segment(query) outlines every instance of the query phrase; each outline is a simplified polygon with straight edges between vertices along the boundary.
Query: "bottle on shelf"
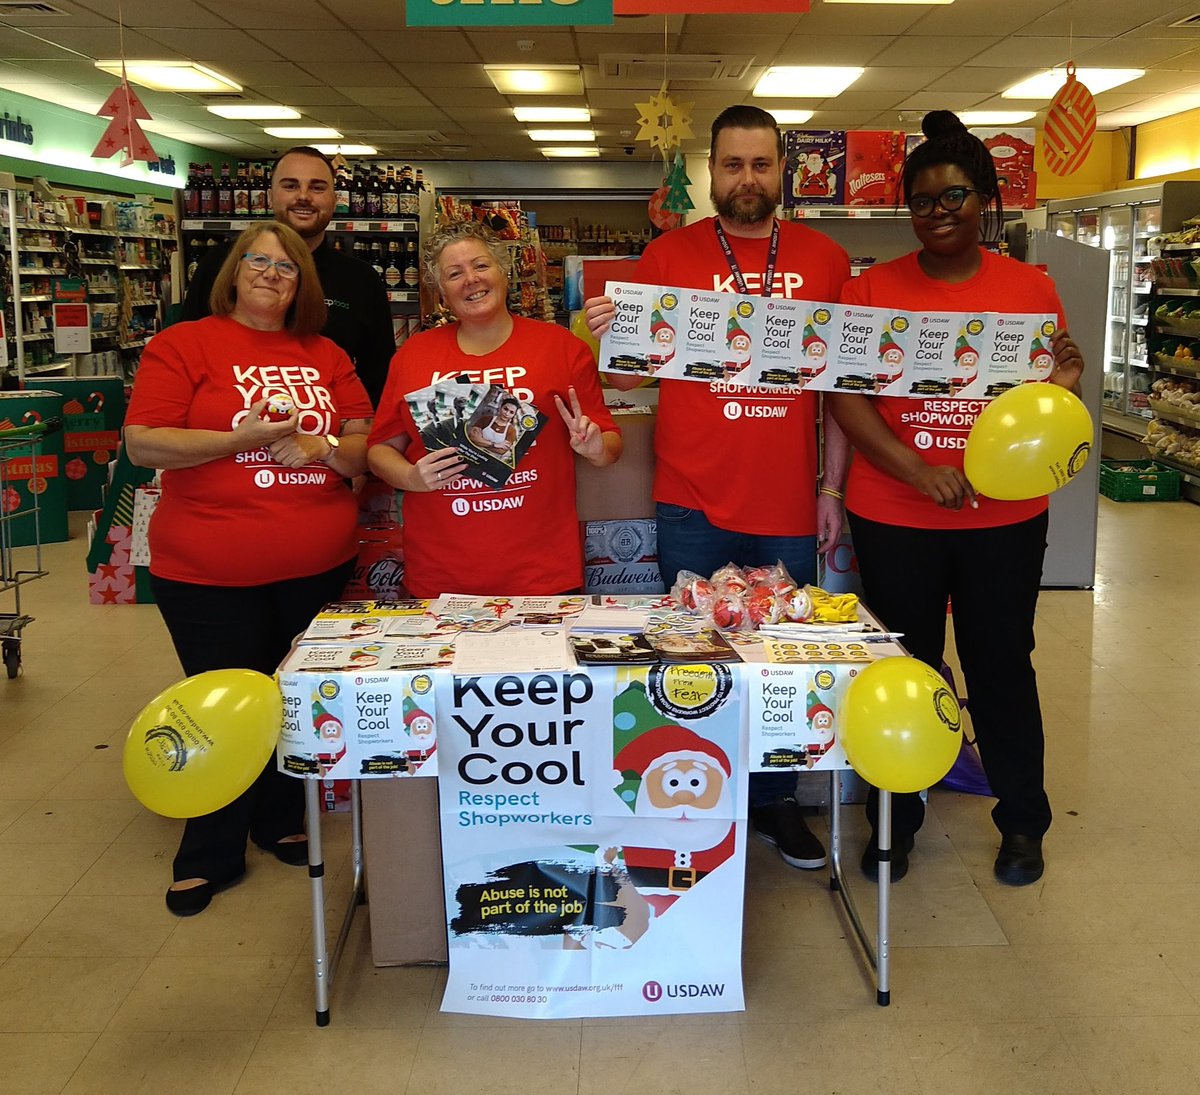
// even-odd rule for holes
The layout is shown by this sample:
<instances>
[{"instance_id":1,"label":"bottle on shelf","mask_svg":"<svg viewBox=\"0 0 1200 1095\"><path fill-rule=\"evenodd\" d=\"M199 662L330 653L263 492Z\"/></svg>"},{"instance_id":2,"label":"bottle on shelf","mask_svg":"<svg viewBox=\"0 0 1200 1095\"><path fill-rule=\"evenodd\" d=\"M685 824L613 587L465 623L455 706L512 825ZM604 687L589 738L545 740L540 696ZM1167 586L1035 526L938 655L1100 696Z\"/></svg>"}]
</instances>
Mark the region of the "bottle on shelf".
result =
<instances>
[{"instance_id":1,"label":"bottle on shelf","mask_svg":"<svg viewBox=\"0 0 1200 1095\"><path fill-rule=\"evenodd\" d=\"M344 164L337 169L335 181L335 216L347 217L350 213L350 179L348 167Z\"/></svg>"},{"instance_id":2,"label":"bottle on shelf","mask_svg":"<svg viewBox=\"0 0 1200 1095\"><path fill-rule=\"evenodd\" d=\"M384 274L384 255L382 243L378 238L374 238L370 245L370 262L376 273L383 279Z\"/></svg>"},{"instance_id":3,"label":"bottle on shelf","mask_svg":"<svg viewBox=\"0 0 1200 1095\"><path fill-rule=\"evenodd\" d=\"M364 181L361 168L356 166L353 173L350 188L349 201L351 217L360 218L365 215L366 194Z\"/></svg>"},{"instance_id":4,"label":"bottle on shelf","mask_svg":"<svg viewBox=\"0 0 1200 1095\"><path fill-rule=\"evenodd\" d=\"M415 189L418 194L422 192L426 189L424 180L423 169L419 167L415 169Z\"/></svg>"},{"instance_id":5,"label":"bottle on shelf","mask_svg":"<svg viewBox=\"0 0 1200 1095\"><path fill-rule=\"evenodd\" d=\"M360 237L355 237L352 247L352 257L361 261L366 262L370 261L365 240Z\"/></svg>"},{"instance_id":6,"label":"bottle on shelf","mask_svg":"<svg viewBox=\"0 0 1200 1095\"><path fill-rule=\"evenodd\" d=\"M330 234L331 246L334 252L343 253L345 252L345 246L343 238L340 234Z\"/></svg>"},{"instance_id":7,"label":"bottle on shelf","mask_svg":"<svg viewBox=\"0 0 1200 1095\"><path fill-rule=\"evenodd\" d=\"M419 287L420 277L419 262L416 237L409 234L405 248L405 261L403 273L403 280L405 288L415 290Z\"/></svg>"},{"instance_id":8,"label":"bottle on shelf","mask_svg":"<svg viewBox=\"0 0 1200 1095\"><path fill-rule=\"evenodd\" d=\"M201 216L212 216L217 213L217 205L216 188L212 164L207 162L203 166L203 172L200 187L199 210Z\"/></svg>"},{"instance_id":9,"label":"bottle on shelf","mask_svg":"<svg viewBox=\"0 0 1200 1095\"><path fill-rule=\"evenodd\" d=\"M259 162L254 162L251 171L251 181L249 191L250 216L265 216L267 209L267 202L266 183L263 164Z\"/></svg>"},{"instance_id":10,"label":"bottle on shelf","mask_svg":"<svg viewBox=\"0 0 1200 1095\"><path fill-rule=\"evenodd\" d=\"M419 208L419 201L416 192L412 165L405 164L401 166L399 186L400 193L399 198L399 212L402 217L411 217L416 215Z\"/></svg>"},{"instance_id":11,"label":"bottle on shelf","mask_svg":"<svg viewBox=\"0 0 1200 1095\"><path fill-rule=\"evenodd\" d=\"M399 214L399 188L393 164L388 164L386 171L382 199L382 215L388 219L395 219Z\"/></svg>"},{"instance_id":12,"label":"bottle on shelf","mask_svg":"<svg viewBox=\"0 0 1200 1095\"><path fill-rule=\"evenodd\" d=\"M368 218L378 219L382 213L382 186L380 181L378 167L369 168L369 176L366 188L365 205L365 211Z\"/></svg>"},{"instance_id":13,"label":"bottle on shelf","mask_svg":"<svg viewBox=\"0 0 1200 1095\"><path fill-rule=\"evenodd\" d=\"M388 241L387 260L384 271L384 280L386 287L390 290L402 288L403 276L402 264L403 258L399 239L393 238Z\"/></svg>"},{"instance_id":14,"label":"bottle on shelf","mask_svg":"<svg viewBox=\"0 0 1200 1095\"><path fill-rule=\"evenodd\" d=\"M247 161L239 161L237 165L236 180L234 190L234 196L233 215L240 217L250 216L249 174Z\"/></svg>"},{"instance_id":15,"label":"bottle on shelf","mask_svg":"<svg viewBox=\"0 0 1200 1095\"><path fill-rule=\"evenodd\" d=\"M217 211L220 216L227 217L234 215L234 191L230 171L230 167L228 163L221 164L220 179L217 189Z\"/></svg>"},{"instance_id":16,"label":"bottle on shelf","mask_svg":"<svg viewBox=\"0 0 1200 1095\"><path fill-rule=\"evenodd\" d=\"M200 209L200 185L198 164L191 162L188 167L188 172L183 196L184 212L186 217L195 217L199 215Z\"/></svg>"}]
</instances>

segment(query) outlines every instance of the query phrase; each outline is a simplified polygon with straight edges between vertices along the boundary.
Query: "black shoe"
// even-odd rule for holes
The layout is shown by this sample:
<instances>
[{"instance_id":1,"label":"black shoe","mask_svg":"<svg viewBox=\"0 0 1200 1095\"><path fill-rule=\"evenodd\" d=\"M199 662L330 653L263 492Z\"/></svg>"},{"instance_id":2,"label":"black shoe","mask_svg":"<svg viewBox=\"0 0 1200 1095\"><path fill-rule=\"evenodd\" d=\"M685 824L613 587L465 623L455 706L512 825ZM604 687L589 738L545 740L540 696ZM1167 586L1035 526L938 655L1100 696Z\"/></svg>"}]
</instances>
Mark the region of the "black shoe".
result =
<instances>
[{"instance_id":1,"label":"black shoe","mask_svg":"<svg viewBox=\"0 0 1200 1095\"><path fill-rule=\"evenodd\" d=\"M892 836L895 845L890 851L890 882L898 882L907 874L909 866L908 854L913 850L915 839L912 833L901 837ZM873 836L862 856L861 868L865 876L873 882L879 881L880 850Z\"/></svg>"},{"instance_id":2,"label":"black shoe","mask_svg":"<svg viewBox=\"0 0 1200 1095\"><path fill-rule=\"evenodd\" d=\"M788 798L750 809L750 821L757 835L766 842L775 846L783 860L792 866L801 869L819 869L827 864L827 855L821 842L808 828L797 802L793 798Z\"/></svg>"},{"instance_id":3,"label":"black shoe","mask_svg":"<svg viewBox=\"0 0 1200 1095\"><path fill-rule=\"evenodd\" d=\"M298 841L278 841L271 844L256 844L260 849L273 855L282 863L292 866L308 866L308 839Z\"/></svg>"},{"instance_id":4,"label":"black shoe","mask_svg":"<svg viewBox=\"0 0 1200 1095\"><path fill-rule=\"evenodd\" d=\"M994 872L997 879L1003 883L1012 886L1025 886L1037 881L1044 873L1044 861L1041 848L1043 838L1018 834L1007 834L1002 837L1000 848L994 864Z\"/></svg>"},{"instance_id":5,"label":"black shoe","mask_svg":"<svg viewBox=\"0 0 1200 1095\"><path fill-rule=\"evenodd\" d=\"M211 902L215 890L211 882L204 881L199 885L181 890L167 889L165 899L168 910L180 917L189 917L204 911Z\"/></svg>"}]
</instances>

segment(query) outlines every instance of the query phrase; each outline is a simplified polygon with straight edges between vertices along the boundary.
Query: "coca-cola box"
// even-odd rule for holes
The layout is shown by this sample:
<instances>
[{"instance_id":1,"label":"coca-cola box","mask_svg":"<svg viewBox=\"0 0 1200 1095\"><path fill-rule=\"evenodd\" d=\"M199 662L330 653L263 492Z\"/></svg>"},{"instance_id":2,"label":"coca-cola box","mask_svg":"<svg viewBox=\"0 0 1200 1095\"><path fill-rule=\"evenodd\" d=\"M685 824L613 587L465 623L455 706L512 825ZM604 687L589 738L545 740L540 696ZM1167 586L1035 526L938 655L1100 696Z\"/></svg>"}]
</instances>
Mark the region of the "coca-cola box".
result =
<instances>
[{"instance_id":1,"label":"coca-cola box","mask_svg":"<svg viewBox=\"0 0 1200 1095\"><path fill-rule=\"evenodd\" d=\"M395 601L409 596L404 584L403 528L398 523L389 522L360 528L359 551L354 572L344 591L343 598L351 600Z\"/></svg>"},{"instance_id":2,"label":"coca-cola box","mask_svg":"<svg viewBox=\"0 0 1200 1095\"><path fill-rule=\"evenodd\" d=\"M905 134L901 131L849 131L846 136L845 204L853 206L896 206L905 151Z\"/></svg>"},{"instance_id":3,"label":"coca-cola box","mask_svg":"<svg viewBox=\"0 0 1200 1095\"><path fill-rule=\"evenodd\" d=\"M614 594L654 594L666 592L658 566L656 524L654 520L638 519L583 522L585 593Z\"/></svg>"}]
</instances>

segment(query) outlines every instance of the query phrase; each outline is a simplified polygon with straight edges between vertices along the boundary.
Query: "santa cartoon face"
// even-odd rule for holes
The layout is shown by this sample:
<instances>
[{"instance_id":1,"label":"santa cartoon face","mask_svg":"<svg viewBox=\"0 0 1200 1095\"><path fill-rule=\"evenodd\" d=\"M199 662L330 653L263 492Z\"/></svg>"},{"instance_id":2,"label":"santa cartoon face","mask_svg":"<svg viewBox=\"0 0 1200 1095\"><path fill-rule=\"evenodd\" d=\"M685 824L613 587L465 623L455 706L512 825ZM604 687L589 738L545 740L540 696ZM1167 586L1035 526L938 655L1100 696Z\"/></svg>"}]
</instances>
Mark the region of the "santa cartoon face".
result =
<instances>
[{"instance_id":1,"label":"santa cartoon face","mask_svg":"<svg viewBox=\"0 0 1200 1095\"><path fill-rule=\"evenodd\" d=\"M811 741L820 745L829 745L834 739L834 719L833 712L827 708L819 708L813 714L811 720Z\"/></svg>"},{"instance_id":2,"label":"santa cartoon face","mask_svg":"<svg viewBox=\"0 0 1200 1095\"><path fill-rule=\"evenodd\" d=\"M808 343L805 347L805 356L810 364L815 364L824 362L827 352L827 346L824 340L817 338Z\"/></svg>"},{"instance_id":3,"label":"santa cartoon face","mask_svg":"<svg viewBox=\"0 0 1200 1095\"><path fill-rule=\"evenodd\" d=\"M628 843L651 848L666 848L681 851L700 851L715 847L728 835L732 822L732 793L727 772L714 757L702 752L687 750L663 756L644 773L638 790L633 817L627 824Z\"/></svg>"},{"instance_id":4,"label":"santa cartoon face","mask_svg":"<svg viewBox=\"0 0 1200 1095\"><path fill-rule=\"evenodd\" d=\"M824 159L822 155L819 151L811 151L807 154L806 161L806 166L807 172L814 175L818 174L822 171L824 164Z\"/></svg>"},{"instance_id":5,"label":"santa cartoon face","mask_svg":"<svg viewBox=\"0 0 1200 1095\"><path fill-rule=\"evenodd\" d=\"M700 757L671 761L647 773L645 777L649 804L660 810L678 811L678 816L685 816L690 808L692 812L712 809L719 800L725 780L722 770L710 761Z\"/></svg>"},{"instance_id":6,"label":"santa cartoon face","mask_svg":"<svg viewBox=\"0 0 1200 1095\"><path fill-rule=\"evenodd\" d=\"M1031 362L1034 372L1040 375L1047 375L1052 370L1054 362L1052 354L1047 350L1043 350L1035 355Z\"/></svg>"},{"instance_id":7,"label":"santa cartoon face","mask_svg":"<svg viewBox=\"0 0 1200 1095\"><path fill-rule=\"evenodd\" d=\"M960 370L965 373L970 374L975 372L979 357L978 352L972 349L966 349L959 354L957 358L957 365Z\"/></svg>"},{"instance_id":8,"label":"santa cartoon face","mask_svg":"<svg viewBox=\"0 0 1200 1095\"><path fill-rule=\"evenodd\" d=\"M333 716L327 716L319 720L316 728L320 738L324 740L337 740L342 738L343 734L343 728L341 722Z\"/></svg>"},{"instance_id":9,"label":"santa cartoon face","mask_svg":"<svg viewBox=\"0 0 1200 1095\"><path fill-rule=\"evenodd\" d=\"M675 338L675 332L669 325L662 325L655 330L653 334L653 340L656 346L664 353L669 352L673 349Z\"/></svg>"},{"instance_id":10,"label":"santa cartoon face","mask_svg":"<svg viewBox=\"0 0 1200 1095\"><path fill-rule=\"evenodd\" d=\"M729 351L732 360L741 362L749 360L751 350L751 338L746 334L740 331L729 340Z\"/></svg>"},{"instance_id":11,"label":"santa cartoon face","mask_svg":"<svg viewBox=\"0 0 1200 1095\"><path fill-rule=\"evenodd\" d=\"M420 713L410 719L407 725L410 735L416 740L428 740L432 738L434 731L434 720L428 714Z\"/></svg>"},{"instance_id":12,"label":"santa cartoon face","mask_svg":"<svg viewBox=\"0 0 1200 1095\"><path fill-rule=\"evenodd\" d=\"M892 344L882 353L881 358L884 365L888 367L890 371L897 371L901 367L904 355L899 346Z\"/></svg>"}]
</instances>

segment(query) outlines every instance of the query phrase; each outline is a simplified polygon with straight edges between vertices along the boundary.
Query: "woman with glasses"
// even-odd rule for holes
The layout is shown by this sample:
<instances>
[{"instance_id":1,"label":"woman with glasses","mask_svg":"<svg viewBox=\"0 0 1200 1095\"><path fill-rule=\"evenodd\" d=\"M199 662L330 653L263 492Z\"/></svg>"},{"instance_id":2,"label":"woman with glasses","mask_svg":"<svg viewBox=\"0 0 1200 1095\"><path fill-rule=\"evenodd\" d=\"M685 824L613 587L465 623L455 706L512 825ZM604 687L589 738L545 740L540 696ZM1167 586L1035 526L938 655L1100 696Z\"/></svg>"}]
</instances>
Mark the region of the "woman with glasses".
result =
<instances>
[{"instance_id":1,"label":"woman with glasses","mask_svg":"<svg viewBox=\"0 0 1200 1095\"><path fill-rule=\"evenodd\" d=\"M210 317L176 325L154 336L143 353L126 418L125 446L134 464L163 470L163 493L149 530L151 587L186 675L233 667L273 673L295 637L324 603L340 596L357 556L357 506L347 481L363 472L372 406L347 354L319 333L325 321L326 304L310 252L296 232L277 222L253 226L240 235L213 283ZM194 915L207 907L215 891L234 882L244 874L247 837L288 865L307 863L302 782L277 773L273 757L252 787L229 806L187 822L165 903L178 916Z\"/></svg>"},{"instance_id":2,"label":"woman with glasses","mask_svg":"<svg viewBox=\"0 0 1200 1095\"><path fill-rule=\"evenodd\" d=\"M1052 820L1043 780L1043 727L1033 666L1034 616L1046 543L1047 500L999 501L977 494L963 472L963 448L971 425L986 403L952 397L924 398L831 394L833 413L856 450L848 482L846 503L866 601L891 629L902 632L907 650L936 669L942 668L948 600L953 612L955 644L966 682L972 723L996 804L992 817L1002 837L993 872L1006 885L1028 885L1043 874L1042 839ZM922 128L928 140L911 152L903 168L903 186L919 250L872 268L846 286L841 300L848 304L941 312L1053 313L1060 327L1051 341L1055 364L1047 382L1075 388L1084 366L1079 350L1066 331L1063 310L1052 281L1041 271L984 249L980 240L998 240L1003 221L1000 187L989 150L949 111L926 114ZM894 795L891 879L903 877L925 808L916 795ZM878 877L879 850L873 833L861 863L868 877ZM878 794L872 791L867 813L874 828Z\"/></svg>"}]
</instances>

